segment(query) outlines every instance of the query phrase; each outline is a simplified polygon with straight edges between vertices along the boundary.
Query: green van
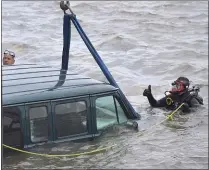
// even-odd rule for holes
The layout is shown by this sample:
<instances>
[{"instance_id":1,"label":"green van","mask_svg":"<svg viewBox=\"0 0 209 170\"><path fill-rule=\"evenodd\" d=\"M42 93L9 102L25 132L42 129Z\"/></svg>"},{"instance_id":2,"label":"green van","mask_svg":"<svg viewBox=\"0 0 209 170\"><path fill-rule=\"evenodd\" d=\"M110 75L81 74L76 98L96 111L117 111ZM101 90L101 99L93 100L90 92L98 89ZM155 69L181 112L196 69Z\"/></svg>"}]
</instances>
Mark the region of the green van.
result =
<instances>
[{"instance_id":1,"label":"green van","mask_svg":"<svg viewBox=\"0 0 209 170\"><path fill-rule=\"evenodd\" d=\"M2 110L3 126L3 144L11 146L25 148L38 144L57 141L73 140L87 138L92 138L101 134L102 130L112 125L127 123L128 119L131 115L121 100L118 91L118 89L109 84L92 79L72 72L64 74L61 73L59 69L55 69L50 67L31 64L21 65L2 66L2 102L3 106Z\"/></svg>"}]
</instances>

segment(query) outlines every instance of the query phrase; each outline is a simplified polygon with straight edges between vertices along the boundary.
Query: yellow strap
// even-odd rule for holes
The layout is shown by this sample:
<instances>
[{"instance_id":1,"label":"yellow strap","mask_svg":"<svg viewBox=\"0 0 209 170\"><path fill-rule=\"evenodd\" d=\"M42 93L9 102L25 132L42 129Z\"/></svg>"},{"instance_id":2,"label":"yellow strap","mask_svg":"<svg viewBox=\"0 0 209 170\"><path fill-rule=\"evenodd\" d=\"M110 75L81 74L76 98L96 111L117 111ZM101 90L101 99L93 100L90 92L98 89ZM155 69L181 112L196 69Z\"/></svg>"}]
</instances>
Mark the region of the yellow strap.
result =
<instances>
[{"instance_id":1,"label":"yellow strap","mask_svg":"<svg viewBox=\"0 0 209 170\"><path fill-rule=\"evenodd\" d=\"M87 152L80 153L70 154L56 155L44 154L32 152L27 151L19 149L3 144L2 144L3 146L12 150L13 150L27 154L39 156L50 157L75 157L83 155L91 154L96 153L107 150L115 146L116 145L113 145L111 146L98 149Z\"/></svg>"},{"instance_id":2,"label":"yellow strap","mask_svg":"<svg viewBox=\"0 0 209 170\"><path fill-rule=\"evenodd\" d=\"M155 124L155 125L148 129L143 131L144 132L138 132L138 135L136 136L141 136L143 134L147 131L155 127L156 127L162 123L166 120L173 120L173 116L184 104L183 102L177 109L172 112L167 116L166 115L166 119L165 119L159 123Z\"/></svg>"},{"instance_id":3,"label":"yellow strap","mask_svg":"<svg viewBox=\"0 0 209 170\"><path fill-rule=\"evenodd\" d=\"M169 120L173 120L173 116L184 104L183 102L179 107L168 115L167 116L168 121Z\"/></svg>"},{"instance_id":4,"label":"yellow strap","mask_svg":"<svg viewBox=\"0 0 209 170\"><path fill-rule=\"evenodd\" d=\"M141 131L137 133L138 135L136 136L141 136L142 135L147 131L154 128L155 127L156 127L162 123L166 120L168 119L162 119L164 120L150 127L149 129L143 130L143 132L141 132Z\"/></svg>"}]
</instances>

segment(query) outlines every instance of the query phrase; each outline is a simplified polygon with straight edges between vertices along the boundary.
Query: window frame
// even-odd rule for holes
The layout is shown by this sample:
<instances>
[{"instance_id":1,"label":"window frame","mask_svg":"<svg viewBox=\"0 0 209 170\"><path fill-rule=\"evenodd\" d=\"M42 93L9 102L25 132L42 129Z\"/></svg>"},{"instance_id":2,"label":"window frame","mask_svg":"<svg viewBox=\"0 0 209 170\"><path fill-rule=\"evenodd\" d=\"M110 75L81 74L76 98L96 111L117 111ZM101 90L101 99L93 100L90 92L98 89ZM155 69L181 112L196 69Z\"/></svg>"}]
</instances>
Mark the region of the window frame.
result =
<instances>
[{"instance_id":1,"label":"window frame","mask_svg":"<svg viewBox=\"0 0 209 170\"><path fill-rule=\"evenodd\" d=\"M3 108L18 107L18 108L20 112L19 116L20 122L20 131L22 135L22 144L20 145L23 145L18 147L23 148L24 148L24 147L26 144L27 143L25 139L26 133L26 126L25 117L26 113L25 112L25 108L24 104L14 104L10 105L3 105L2 108L2 114L3 112ZM3 128L1 128L2 136L3 138L4 133ZM2 123L3 126L3 123L4 115L3 115L1 123ZM2 141L3 143L3 139L2 137Z\"/></svg>"},{"instance_id":2,"label":"window frame","mask_svg":"<svg viewBox=\"0 0 209 170\"><path fill-rule=\"evenodd\" d=\"M120 95L118 91L116 92L115 93L115 97L123 110L127 118L128 119L129 119L131 115L130 114L129 110L126 105L122 100Z\"/></svg>"},{"instance_id":3,"label":"window frame","mask_svg":"<svg viewBox=\"0 0 209 170\"><path fill-rule=\"evenodd\" d=\"M27 119L26 128L27 126L26 131L27 136L26 134L26 140L28 145L31 144L48 143L46 142L52 141L53 137L52 126L51 119L52 121L51 112L51 106L50 101L41 101L43 102L39 102L29 103L25 104L26 114L26 121ZM46 107L47 111L48 121L48 139L44 141L37 142L33 142L31 139L31 134L30 117L30 110L31 108L35 108L37 107Z\"/></svg>"},{"instance_id":4,"label":"window frame","mask_svg":"<svg viewBox=\"0 0 209 170\"><path fill-rule=\"evenodd\" d=\"M75 138L82 138L87 135L92 134L92 126L91 117L90 104L90 100L89 95L85 95L87 96L72 97L68 98L58 99L51 100L52 111L53 123L53 128L54 140L56 141L66 139L70 139L68 140ZM87 124L88 124L86 132L73 135L71 135L60 137L57 136L56 130L55 113L56 105L70 103L75 103L77 102L85 102L86 106L87 116L86 115L87 120Z\"/></svg>"},{"instance_id":5,"label":"window frame","mask_svg":"<svg viewBox=\"0 0 209 170\"><path fill-rule=\"evenodd\" d=\"M94 94L90 95L91 104L92 116L93 116L92 121L93 121L92 124L94 130L93 132L95 135L99 133L101 133L102 130L98 130L97 128L96 111L96 101L98 98L112 96L113 98L114 104L115 106L116 116L118 124L119 124L119 118L118 111L116 103L116 99L117 100L124 112L126 117L127 117L128 120L127 111L127 110L125 106L123 105L121 99L120 101L120 97L117 91L114 91L110 92L102 93Z\"/></svg>"}]
</instances>

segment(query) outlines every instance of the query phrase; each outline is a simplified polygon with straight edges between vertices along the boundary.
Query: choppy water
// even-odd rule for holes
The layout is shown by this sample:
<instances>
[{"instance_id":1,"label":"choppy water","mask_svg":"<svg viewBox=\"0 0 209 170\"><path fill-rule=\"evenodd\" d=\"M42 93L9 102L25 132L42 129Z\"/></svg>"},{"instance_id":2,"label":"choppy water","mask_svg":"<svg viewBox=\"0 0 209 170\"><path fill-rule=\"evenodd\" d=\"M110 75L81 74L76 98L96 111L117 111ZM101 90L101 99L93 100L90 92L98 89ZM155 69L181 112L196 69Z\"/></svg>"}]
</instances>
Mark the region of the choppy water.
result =
<instances>
[{"instance_id":1,"label":"choppy water","mask_svg":"<svg viewBox=\"0 0 209 170\"><path fill-rule=\"evenodd\" d=\"M71 5L84 30L89 37L118 83L135 108L142 116L142 120L138 121L140 130L148 129L165 118L162 109L151 109L146 98L142 96L143 90L151 83L152 91L156 98L162 97L165 90L169 89L169 83L180 76L186 76L196 84L200 84L201 90L200 95L203 96L205 105L193 113L186 115L187 121L177 127L170 123L157 126L140 137L132 130L116 126L100 139L92 142L66 144L61 144L48 148L44 147L34 151L58 153L80 152L89 149L116 144L113 149L96 155L81 156L76 158L47 158L18 154L4 158L3 168L31 168L108 168L167 169L181 169L185 168L198 169L208 168L208 2L204 1L156 1L116 1L93 1L79 2L73 1ZM16 63L28 62L45 64L60 67L62 48L62 31L63 13L59 7L59 2L23 1L16 2L8 1L2 1L2 34L3 50L8 48L16 52ZM93 59L75 29L73 29L70 57L70 69L75 69L78 73L87 75L100 80L104 79Z\"/></svg>"}]
</instances>

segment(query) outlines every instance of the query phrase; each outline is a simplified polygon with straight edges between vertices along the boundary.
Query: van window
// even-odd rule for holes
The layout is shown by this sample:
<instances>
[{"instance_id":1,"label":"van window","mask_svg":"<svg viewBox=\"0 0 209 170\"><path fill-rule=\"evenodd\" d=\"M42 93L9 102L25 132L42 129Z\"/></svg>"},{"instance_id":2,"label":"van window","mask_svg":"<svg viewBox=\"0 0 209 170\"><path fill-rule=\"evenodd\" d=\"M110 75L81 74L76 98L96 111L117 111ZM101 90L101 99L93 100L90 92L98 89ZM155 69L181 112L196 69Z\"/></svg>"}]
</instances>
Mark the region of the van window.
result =
<instances>
[{"instance_id":1,"label":"van window","mask_svg":"<svg viewBox=\"0 0 209 170\"><path fill-rule=\"evenodd\" d=\"M96 99L96 118L97 130L99 130L107 127L111 125L116 124L118 123L117 118L115 106L114 100L113 96L104 96L106 97L101 97Z\"/></svg>"},{"instance_id":2,"label":"van window","mask_svg":"<svg viewBox=\"0 0 209 170\"><path fill-rule=\"evenodd\" d=\"M67 136L79 134L87 132L87 109L86 102L82 101L80 102L76 102L57 104L55 107L55 124L57 136L58 138Z\"/></svg>"},{"instance_id":3,"label":"van window","mask_svg":"<svg viewBox=\"0 0 209 170\"><path fill-rule=\"evenodd\" d=\"M40 142L47 141L48 139L48 134L49 136L48 129L48 119L47 108L46 106L43 106L39 107L33 107L29 109L30 128L30 133L31 141L34 142Z\"/></svg>"},{"instance_id":4,"label":"van window","mask_svg":"<svg viewBox=\"0 0 209 170\"><path fill-rule=\"evenodd\" d=\"M14 146L22 146L23 138L21 130L20 122L21 116L21 112L19 108L17 107L4 107L3 110L3 143L7 145Z\"/></svg>"}]
</instances>

